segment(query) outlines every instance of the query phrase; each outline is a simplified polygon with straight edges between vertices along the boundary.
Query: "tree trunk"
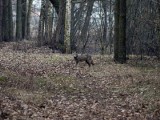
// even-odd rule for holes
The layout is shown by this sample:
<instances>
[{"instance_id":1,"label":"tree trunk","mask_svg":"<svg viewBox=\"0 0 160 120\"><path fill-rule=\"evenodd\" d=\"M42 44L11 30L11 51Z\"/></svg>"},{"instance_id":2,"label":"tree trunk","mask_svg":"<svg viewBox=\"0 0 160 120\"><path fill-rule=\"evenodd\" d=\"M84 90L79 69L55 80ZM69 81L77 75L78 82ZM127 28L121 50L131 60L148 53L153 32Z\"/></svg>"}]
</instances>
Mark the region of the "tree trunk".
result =
<instances>
[{"instance_id":1,"label":"tree trunk","mask_svg":"<svg viewBox=\"0 0 160 120\"><path fill-rule=\"evenodd\" d=\"M53 24L53 9L51 9L51 5L50 1L46 0L42 0L41 3L42 1L41 6L42 6L41 9L40 16L39 25L38 40L39 40L38 43L39 46L45 45L49 45L50 43L51 35Z\"/></svg>"},{"instance_id":2,"label":"tree trunk","mask_svg":"<svg viewBox=\"0 0 160 120\"><path fill-rule=\"evenodd\" d=\"M117 60L121 63L125 63L126 61L126 0L120 0L120 9L119 24L119 54L118 59L120 60Z\"/></svg>"},{"instance_id":3,"label":"tree trunk","mask_svg":"<svg viewBox=\"0 0 160 120\"><path fill-rule=\"evenodd\" d=\"M75 4L77 3L72 2L71 13L71 49L72 53L73 51L77 52L78 49L76 43L77 41L76 37L78 36L76 36L77 32L81 25L81 22L79 21L83 16L83 11L85 3L86 2L81 2L80 5L80 7L76 13L74 13L74 10L76 5Z\"/></svg>"},{"instance_id":4,"label":"tree trunk","mask_svg":"<svg viewBox=\"0 0 160 120\"><path fill-rule=\"evenodd\" d=\"M116 0L115 3L115 14L114 12L115 18L115 22L114 33L115 31L114 40L114 60L117 61L118 61L118 54L119 50L118 52L119 48L119 43L118 45L119 37L119 8L120 0Z\"/></svg>"},{"instance_id":5,"label":"tree trunk","mask_svg":"<svg viewBox=\"0 0 160 120\"><path fill-rule=\"evenodd\" d=\"M10 41L13 39L13 20L12 7L12 0L9 0L9 5L8 9L9 13L8 12L9 17L8 15L9 22L8 20L9 28L9 34L8 32Z\"/></svg>"},{"instance_id":6,"label":"tree trunk","mask_svg":"<svg viewBox=\"0 0 160 120\"><path fill-rule=\"evenodd\" d=\"M51 45L51 41L53 34L53 23L55 12L54 10L50 5L51 9L50 7L51 11L50 9L50 15L48 27L50 28L48 28L49 30L49 38L48 45Z\"/></svg>"},{"instance_id":7,"label":"tree trunk","mask_svg":"<svg viewBox=\"0 0 160 120\"><path fill-rule=\"evenodd\" d=\"M2 22L3 10L3 0L0 0L0 43L2 40Z\"/></svg>"},{"instance_id":8,"label":"tree trunk","mask_svg":"<svg viewBox=\"0 0 160 120\"><path fill-rule=\"evenodd\" d=\"M27 20L27 0L22 0L22 39L25 39L26 38L26 34Z\"/></svg>"},{"instance_id":9,"label":"tree trunk","mask_svg":"<svg viewBox=\"0 0 160 120\"><path fill-rule=\"evenodd\" d=\"M3 9L2 24L2 31L3 29L2 33L2 37L3 41L11 41L13 37L13 27L12 12L12 5L11 0L6 0L4 1L3 2Z\"/></svg>"},{"instance_id":10,"label":"tree trunk","mask_svg":"<svg viewBox=\"0 0 160 120\"><path fill-rule=\"evenodd\" d=\"M64 42L64 36L65 30L64 32L65 24L65 11L66 7L64 6L66 6L66 2L63 0L59 0L59 7L58 22L56 28L56 30L54 34L54 36L52 42L53 46L52 44L53 49L58 49L63 53L67 52L65 51Z\"/></svg>"},{"instance_id":11,"label":"tree trunk","mask_svg":"<svg viewBox=\"0 0 160 120\"><path fill-rule=\"evenodd\" d=\"M158 34L158 58L160 61L160 6L159 8L160 4L160 0L157 0L158 14L159 18L158 16L158 26L157 24L158 28L157 26Z\"/></svg>"},{"instance_id":12,"label":"tree trunk","mask_svg":"<svg viewBox=\"0 0 160 120\"><path fill-rule=\"evenodd\" d=\"M17 0L17 9L16 22L16 39L18 40L22 40L22 0Z\"/></svg>"},{"instance_id":13,"label":"tree trunk","mask_svg":"<svg viewBox=\"0 0 160 120\"><path fill-rule=\"evenodd\" d=\"M102 1L102 5L104 13L104 19L103 28L103 32L102 36L103 34L102 39L103 42L101 54L105 54L106 50L106 49L108 46L109 40L107 43L107 30L108 26L107 21L107 0L103 0L105 1Z\"/></svg>"},{"instance_id":14,"label":"tree trunk","mask_svg":"<svg viewBox=\"0 0 160 120\"><path fill-rule=\"evenodd\" d=\"M71 51L71 45L70 47L71 37L70 39L71 35L70 37L71 27L71 0L67 0L66 7L65 23L65 43L64 41L65 45L64 44L66 51L66 53L70 53Z\"/></svg>"},{"instance_id":15,"label":"tree trunk","mask_svg":"<svg viewBox=\"0 0 160 120\"><path fill-rule=\"evenodd\" d=\"M44 28L45 16L44 12L45 14L45 8L46 0L42 0L41 2L41 6L40 17L39 22L38 35L38 46L40 46L44 45Z\"/></svg>"},{"instance_id":16,"label":"tree trunk","mask_svg":"<svg viewBox=\"0 0 160 120\"><path fill-rule=\"evenodd\" d=\"M8 15L8 9L9 5L8 7L9 0L6 0L2 2L4 3L3 10L3 14L2 21L3 19L2 26L3 24L2 28L3 26L2 30L3 29L2 33L3 31L3 39L2 37L3 41L9 41L9 34L8 36L9 31L9 27L8 20L9 22Z\"/></svg>"},{"instance_id":17,"label":"tree trunk","mask_svg":"<svg viewBox=\"0 0 160 120\"><path fill-rule=\"evenodd\" d=\"M30 27L31 13L31 8L33 1L34 0L29 0L28 3L29 1L28 6L27 19L27 29L26 27L27 31L26 29L26 35L27 39L30 39Z\"/></svg>"},{"instance_id":18,"label":"tree trunk","mask_svg":"<svg viewBox=\"0 0 160 120\"><path fill-rule=\"evenodd\" d=\"M109 38L107 39L109 39L110 53L111 55L112 53L112 48L113 40L112 36L113 30L112 32L113 28L112 26L113 24L112 10L112 0L110 0L109 14Z\"/></svg>"},{"instance_id":19,"label":"tree trunk","mask_svg":"<svg viewBox=\"0 0 160 120\"><path fill-rule=\"evenodd\" d=\"M71 53L74 51L76 51L75 39L74 38L75 34L73 34L74 32L74 11L75 3L72 3L71 8L71 31L70 35L71 41Z\"/></svg>"},{"instance_id":20,"label":"tree trunk","mask_svg":"<svg viewBox=\"0 0 160 120\"><path fill-rule=\"evenodd\" d=\"M115 44L114 49L115 47L114 51L115 49L114 54L114 60L119 63L123 63L122 64L126 62L126 0L117 0L116 2L115 11L116 9L115 14L115 42L114 46Z\"/></svg>"},{"instance_id":21,"label":"tree trunk","mask_svg":"<svg viewBox=\"0 0 160 120\"><path fill-rule=\"evenodd\" d=\"M44 15L45 19L45 27L44 25L45 29L45 37L44 35L45 39L45 44L48 45L50 44L51 36L53 25L53 9L52 9L50 1L47 0L45 6L45 12L44 10L45 14L44 12L45 17Z\"/></svg>"},{"instance_id":22,"label":"tree trunk","mask_svg":"<svg viewBox=\"0 0 160 120\"><path fill-rule=\"evenodd\" d=\"M92 16L92 12L94 1L95 0L91 0L87 2L87 12L84 24L81 31L81 39L83 43L83 47L85 45L85 41L87 40L87 33L89 25L91 14ZM83 48L84 48L82 51L83 53L84 51L84 49L86 48L82 47Z\"/></svg>"}]
</instances>

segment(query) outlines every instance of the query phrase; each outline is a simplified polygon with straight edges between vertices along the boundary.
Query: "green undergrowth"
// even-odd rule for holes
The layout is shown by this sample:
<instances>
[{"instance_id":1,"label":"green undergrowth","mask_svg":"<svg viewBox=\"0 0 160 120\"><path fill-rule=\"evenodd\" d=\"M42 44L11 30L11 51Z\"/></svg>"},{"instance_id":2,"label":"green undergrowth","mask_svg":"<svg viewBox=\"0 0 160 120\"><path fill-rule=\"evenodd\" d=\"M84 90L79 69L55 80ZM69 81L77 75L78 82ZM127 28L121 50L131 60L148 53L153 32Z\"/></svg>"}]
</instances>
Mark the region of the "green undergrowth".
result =
<instances>
[{"instance_id":1,"label":"green undergrowth","mask_svg":"<svg viewBox=\"0 0 160 120\"><path fill-rule=\"evenodd\" d=\"M5 82L7 79L8 78L4 76L0 76L0 82Z\"/></svg>"}]
</instances>

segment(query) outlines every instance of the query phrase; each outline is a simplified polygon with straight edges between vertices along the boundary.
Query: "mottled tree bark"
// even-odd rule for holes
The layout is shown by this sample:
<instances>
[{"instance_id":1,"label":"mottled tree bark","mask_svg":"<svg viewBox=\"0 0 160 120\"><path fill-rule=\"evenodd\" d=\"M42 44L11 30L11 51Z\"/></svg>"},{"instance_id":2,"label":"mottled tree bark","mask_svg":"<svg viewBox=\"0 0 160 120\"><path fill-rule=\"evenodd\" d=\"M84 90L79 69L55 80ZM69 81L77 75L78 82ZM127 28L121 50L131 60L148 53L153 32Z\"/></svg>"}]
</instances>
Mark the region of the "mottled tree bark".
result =
<instances>
[{"instance_id":1,"label":"mottled tree bark","mask_svg":"<svg viewBox=\"0 0 160 120\"><path fill-rule=\"evenodd\" d=\"M30 39L30 27L31 13L31 8L33 1L34 0L30 0L28 1L28 5L27 18L27 24L26 33L27 39Z\"/></svg>"},{"instance_id":2,"label":"mottled tree bark","mask_svg":"<svg viewBox=\"0 0 160 120\"><path fill-rule=\"evenodd\" d=\"M112 9L112 4L113 0L110 0L109 5L109 39L108 37L109 41L110 53L111 55L112 53L113 39L113 29L112 24L113 26L113 18L112 11L113 7Z\"/></svg>"},{"instance_id":3,"label":"mottled tree bark","mask_svg":"<svg viewBox=\"0 0 160 120\"><path fill-rule=\"evenodd\" d=\"M50 45L51 45L52 38L53 34L53 25L54 15L56 14L54 9L53 8L51 4L49 4L49 12L48 25L48 34L47 32L48 36L49 39L47 44Z\"/></svg>"},{"instance_id":4,"label":"mottled tree bark","mask_svg":"<svg viewBox=\"0 0 160 120\"><path fill-rule=\"evenodd\" d=\"M71 51L71 45L70 47L71 43L70 45L71 40L70 36L71 38L70 34L71 30L71 0L67 0L66 7L65 23L65 43L64 41L65 45L64 44L66 51L66 53L70 53Z\"/></svg>"},{"instance_id":5,"label":"mottled tree bark","mask_svg":"<svg viewBox=\"0 0 160 120\"><path fill-rule=\"evenodd\" d=\"M52 8L50 1L47 0L45 6L45 14L44 12L45 17L44 15L45 19L43 20L45 20L44 29L45 27L45 31L44 35L46 36L44 36L45 40L45 44L48 45L50 44L51 36L51 30L53 26L53 17L52 19L53 15L53 12L51 8Z\"/></svg>"},{"instance_id":6,"label":"mottled tree bark","mask_svg":"<svg viewBox=\"0 0 160 120\"><path fill-rule=\"evenodd\" d=\"M107 0L103 0L105 1L102 1L102 5L104 13L104 19L103 28L102 41L103 45L101 45L101 54L105 54L106 50L107 46L108 48L109 41L107 41L107 30L108 26L107 21Z\"/></svg>"},{"instance_id":7,"label":"mottled tree bark","mask_svg":"<svg viewBox=\"0 0 160 120\"><path fill-rule=\"evenodd\" d=\"M39 22L38 35L38 46L40 46L44 45L44 29L45 17L45 13L44 15L45 11L45 8L46 0L42 0L41 3L41 8Z\"/></svg>"}]
</instances>

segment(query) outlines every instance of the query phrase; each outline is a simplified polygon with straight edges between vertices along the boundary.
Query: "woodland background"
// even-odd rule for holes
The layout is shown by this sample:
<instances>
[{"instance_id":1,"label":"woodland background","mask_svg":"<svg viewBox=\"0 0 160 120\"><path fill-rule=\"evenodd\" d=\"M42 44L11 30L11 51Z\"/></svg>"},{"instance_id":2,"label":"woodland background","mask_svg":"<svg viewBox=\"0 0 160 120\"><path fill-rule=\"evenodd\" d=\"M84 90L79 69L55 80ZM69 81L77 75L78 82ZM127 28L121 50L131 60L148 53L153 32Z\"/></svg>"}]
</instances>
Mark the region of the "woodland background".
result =
<instances>
[{"instance_id":1,"label":"woodland background","mask_svg":"<svg viewBox=\"0 0 160 120\"><path fill-rule=\"evenodd\" d=\"M81 120L158 120L160 119L160 38L160 0L71 0L0 0L0 119L45 120L60 120L70 120L74 119ZM95 65L88 68L85 62L80 62L77 66L73 57L76 54L91 54Z\"/></svg>"}]
</instances>

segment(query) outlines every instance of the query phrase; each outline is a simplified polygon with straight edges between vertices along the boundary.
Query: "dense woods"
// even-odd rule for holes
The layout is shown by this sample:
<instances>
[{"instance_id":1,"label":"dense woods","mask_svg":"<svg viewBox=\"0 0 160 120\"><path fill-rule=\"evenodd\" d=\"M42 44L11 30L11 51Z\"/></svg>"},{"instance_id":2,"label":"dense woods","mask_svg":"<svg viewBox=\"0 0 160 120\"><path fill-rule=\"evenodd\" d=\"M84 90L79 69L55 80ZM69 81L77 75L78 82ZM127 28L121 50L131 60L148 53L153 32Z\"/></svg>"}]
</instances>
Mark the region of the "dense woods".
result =
<instances>
[{"instance_id":1,"label":"dense woods","mask_svg":"<svg viewBox=\"0 0 160 120\"><path fill-rule=\"evenodd\" d=\"M90 120L94 119L103 120L113 119L140 120L160 120L160 40L160 0L0 0L0 119L32 119L36 120L43 119L56 119L54 120L65 119Z\"/></svg>"},{"instance_id":2,"label":"dense woods","mask_svg":"<svg viewBox=\"0 0 160 120\"><path fill-rule=\"evenodd\" d=\"M9 0L5 1L1 1L1 33L1 41L11 41L22 40L26 39L31 40L32 38L37 39L37 45L40 46L47 45L54 50L58 50L64 53L69 52L65 50L70 48L69 53L73 52L82 53L91 53L110 54L114 53L114 59L122 63L126 61L126 55L140 55L142 60L144 55L151 56L156 56L159 58L159 7L159 1L154 1L150 0L144 1L132 0L127 2L125 1L116 1L108 0L96 1L92 0L90 1L76 0L70 1L71 6L68 10L70 11L69 15L65 16L66 11L68 7L64 1L48 0L43 0L36 5L36 0L33 5L33 0L24 0L14 1ZM69 31L70 31L69 40L64 34L68 32L65 26L65 17L67 22L70 18L69 26L66 27L71 27ZM31 22L33 19L37 19L35 23ZM30 31L32 32L33 29L33 35L30 35ZM37 27L32 27L36 24Z\"/></svg>"},{"instance_id":3,"label":"dense woods","mask_svg":"<svg viewBox=\"0 0 160 120\"><path fill-rule=\"evenodd\" d=\"M115 61L118 61L123 64L126 60L126 53L128 56L132 54L141 56L141 60L146 55L151 56L155 56L159 58L159 19L159 1L151 1L153 0L141 1L135 0L126 2L126 1L115 1L110 0L94 1L95 0L87 1L78 1L76 0L70 1L71 6L73 6L69 8L70 13L66 20L65 12L68 7L64 1L48 0L43 0L38 3L34 2L34 5L32 0L23 0L15 1L7 0L5 1L1 0L1 22L0 27L1 41L17 41L26 39L31 40L32 38L37 39L37 45L40 46L47 45L51 47L53 51L58 50L64 53L78 52L79 53L91 53L110 54L114 53L114 57ZM70 19L69 25L70 29L70 33L69 38L65 37L68 28L65 28L65 22ZM33 35L30 35L30 29L32 29L34 33ZM36 19L36 23L30 22ZM33 28L36 24L37 27ZM65 50L72 49L68 51Z\"/></svg>"}]
</instances>

